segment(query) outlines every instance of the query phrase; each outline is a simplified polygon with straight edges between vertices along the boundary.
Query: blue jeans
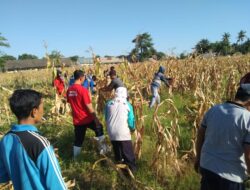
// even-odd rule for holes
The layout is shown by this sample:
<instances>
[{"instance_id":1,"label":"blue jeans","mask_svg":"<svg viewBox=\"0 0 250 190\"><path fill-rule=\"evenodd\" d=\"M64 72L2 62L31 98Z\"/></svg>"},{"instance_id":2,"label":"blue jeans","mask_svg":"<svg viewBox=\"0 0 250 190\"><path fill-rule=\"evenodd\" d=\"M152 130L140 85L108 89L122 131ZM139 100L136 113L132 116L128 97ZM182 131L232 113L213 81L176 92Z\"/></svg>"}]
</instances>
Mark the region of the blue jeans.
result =
<instances>
[{"instance_id":1,"label":"blue jeans","mask_svg":"<svg viewBox=\"0 0 250 190\"><path fill-rule=\"evenodd\" d=\"M149 106L151 109L153 107L156 101L157 101L158 105L160 102L160 96L158 92L159 87L155 85L151 85L152 98Z\"/></svg>"}]
</instances>

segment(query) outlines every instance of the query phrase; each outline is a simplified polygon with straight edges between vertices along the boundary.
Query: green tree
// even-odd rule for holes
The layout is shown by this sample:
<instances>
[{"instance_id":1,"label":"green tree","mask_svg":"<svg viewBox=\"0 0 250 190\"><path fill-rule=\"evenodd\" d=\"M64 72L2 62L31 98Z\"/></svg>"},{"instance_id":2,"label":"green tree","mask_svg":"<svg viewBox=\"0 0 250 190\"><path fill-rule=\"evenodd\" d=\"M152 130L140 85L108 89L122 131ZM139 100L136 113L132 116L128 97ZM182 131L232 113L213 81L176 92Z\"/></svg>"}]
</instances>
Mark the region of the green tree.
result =
<instances>
[{"instance_id":1,"label":"green tree","mask_svg":"<svg viewBox=\"0 0 250 190\"><path fill-rule=\"evenodd\" d=\"M246 37L246 31L241 30L238 34L237 40L237 44L242 43Z\"/></svg>"},{"instance_id":2,"label":"green tree","mask_svg":"<svg viewBox=\"0 0 250 190\"><path fill-rule=\"evenodd\" d=\"M156 52L156 54L157 60L161 60L165 58L166 58L166 57L165 53L161 52Z\"/></svg>"},{"instance_id":3,"label":"green tree","mask_svg":"<svg viewBox=\"0 0 250 190\"><path fill-rule=\"evenodd\" d=\"M250 39L248 38L240 47L240 52L244 54L250 53Z\"/></svg>"},{"instance_id":4,"label":"green tree","mask_svg":"<svg viewBox=\"0 0 250 190\"><path fill-rule=\"evenodd\" d=\"M9 43L8 43L6 38L0 33L0 47L10 47ZM0 49L0 69L3 70L4 68L4 67L6 60L2 57L3 55L3 53Z\"/></svg>"},{"instance_id":5,"label":"green tree","mask_svg":"<svg viewBox=\"0 0 250 190\"><path fill-rule=\"evenodd\" d=\"M76 63L79 57L80 56L74 55L76 56L71 56L70 59L72 62Z\"/></svg>"},{"instance_id":6,"label":"green tree","mask_svg":"<svg viewBox=\"0 0 250 190\"><path fill-rule=\"evenodd\" d=\"M39 58L35 55L29 54L24 53L24 54L18 56L18 60L24 60L33 59L37 59Z\"/></svg>"},{"instance_id":7,"label":"green tree","mask_svg":"<svg viewBox=\"0 0 250 190\"><path fill-rule=\"evenodd\" d=\"M61 51L54 50L50 53L52 54L49 54L49 58L51 59L55 66L56 65L61 65L61 58L65 57L59 52Z\"/></svg>"},{"instance_id":8,"label":"green tree","mask_svg":"<svg viewBox=\"0 0 250 190\"><path fill-rule=\"evenodd\" d=\"M0 46L5 47L10 47L9 43L8 43L6 38L2 36L1 32L0 35Z\"/></svg>"},{"instance_id":9,"label":"green tree","mask_svg":"<svg viewBox=\"0 0 250 190\"><path fill-rule=\"evenodd\" d=\"M222 35L222 42L227 43L229 44L230 42L229 41L230 37L230 33L226 32Z\"/></svg>"},{"instance_id":10,"label":"green tree","mask_svg":"<svg viewBox=\"0 0 250 190\"><path fill-rule=\"evenodd\" d=\"M15 57L11 55L4 55L0 57L6 61L11 60L16 60L16 57Z\"/></svg>"},{"instance_id":11,"label":"green tree","mask_svg":"<svg viewBox=\"0 0 250 190\"><path fill-rule=\"evenodd\" d=\"M137 60L142 61L146 59L147 58L149 58L156 53L156 51L153 47L153 44L151 35L148 33L142 33L144 34L139 34L131 41L135 44L135 48L131 50L130 55L130 57L136 57Z\"/></svg>"},{"instance_id":12,"label":"green tree","mask_svg":"<svg viewBox=\"0 0 250 190\"><path fill-rule=\"evenodd\" d=\"M227 55L231 53L232 51L232 47L231 47L229 39L230 39L230 34L226 32L226 33L223 34L222 39L220 46L221 46L220 54L225 55Z\"/></svg>"},{"instance_id":13,"label":"green tree","mask_svg":"<svg viewBox=\"0 0 250 190\"><path fill-rule=\"evenodd\" d=\"M211 50L211 45L209 41L210 40L205 39L201 39L195 46L195 50L198 54L202 54L207 53Z\"/></svg>"}]
</instances>

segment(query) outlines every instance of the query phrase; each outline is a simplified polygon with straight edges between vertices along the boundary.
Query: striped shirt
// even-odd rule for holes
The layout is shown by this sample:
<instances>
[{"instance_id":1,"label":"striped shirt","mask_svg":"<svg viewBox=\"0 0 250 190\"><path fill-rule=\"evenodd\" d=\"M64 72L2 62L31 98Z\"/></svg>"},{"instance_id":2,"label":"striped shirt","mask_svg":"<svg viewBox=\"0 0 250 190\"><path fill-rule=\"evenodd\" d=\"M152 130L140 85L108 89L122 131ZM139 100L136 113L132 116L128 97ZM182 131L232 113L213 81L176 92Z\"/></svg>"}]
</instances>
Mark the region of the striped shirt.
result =
<instances>
[{"instance_id":1,"label":"striped shirt","mask_svg":"<svg viewBox=\"0 0 250 190\"><path fill-rule=\"evenodd\" d=\"M4 183L11 180L13 183L15 189L20 190L40 190L47 189L62 190L67 189L63 180L58 162L56 158L52 147L47 139L39 134L37 128L32 125L14 125L8 133L4 136L0 142L0 183Z\"/></svg>"}]
</instances>

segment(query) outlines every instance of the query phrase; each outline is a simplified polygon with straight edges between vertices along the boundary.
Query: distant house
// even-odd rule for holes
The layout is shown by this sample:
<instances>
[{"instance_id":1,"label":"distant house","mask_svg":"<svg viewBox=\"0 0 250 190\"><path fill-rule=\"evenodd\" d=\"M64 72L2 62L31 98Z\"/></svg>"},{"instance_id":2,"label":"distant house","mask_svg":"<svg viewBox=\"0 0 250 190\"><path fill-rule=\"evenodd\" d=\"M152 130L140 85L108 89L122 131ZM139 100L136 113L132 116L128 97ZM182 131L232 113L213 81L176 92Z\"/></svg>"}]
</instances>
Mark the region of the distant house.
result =
<instances>
[{"instance_id":1,"label":"distant house","mask_svg":"<svg viewBox=\"0 0 250 190\"><path fill-rule=\"evenodd\" d=\"M123 58L111 57L102 57L104 58L100 58L100 62L103 64L117 64L125 62L124 61L124 59Z\"/></svg>"},{"instance_id":2,"label":"distant house","mask_svg":"<svg viewBox=\"0 0 250 190\"><path fill-rule=\"evenodd\" d=\"M112 57L101 57L100 60L101 64L117 64L122 63L124 62L124 58ZM77 64L93 64L93 60L92 58L88 58L80 57L77 62L79 63Z\"/></svg>"},{"instance_id":3,"label":"distant house","mask_svg":"<svg viewBox=\"0 0 250 190\"><path fill-rule=\"evenodd\" d=\"M93 60L94 59L90 58L79 57L77 61L78 64L93 64Z\"/></svg>"},{"instance_id":4,"label":"distant house","mask_svg":"<svg viewBox=\"0 0 250 190\"><path fill-rule=\"evenodd\" d=\"M25 70L34 69L39 69L46 68L47 66L47 60L45 59L30 59L28 60L10 60L5 63L5 68L4 66L5 71ZM61 61L61 63L63 63L65 67L70 67L68 66L76 65L68 58L62 58ZM55 65L56 67L60 67L62 65Z\"/></svg>"}]
</instances>

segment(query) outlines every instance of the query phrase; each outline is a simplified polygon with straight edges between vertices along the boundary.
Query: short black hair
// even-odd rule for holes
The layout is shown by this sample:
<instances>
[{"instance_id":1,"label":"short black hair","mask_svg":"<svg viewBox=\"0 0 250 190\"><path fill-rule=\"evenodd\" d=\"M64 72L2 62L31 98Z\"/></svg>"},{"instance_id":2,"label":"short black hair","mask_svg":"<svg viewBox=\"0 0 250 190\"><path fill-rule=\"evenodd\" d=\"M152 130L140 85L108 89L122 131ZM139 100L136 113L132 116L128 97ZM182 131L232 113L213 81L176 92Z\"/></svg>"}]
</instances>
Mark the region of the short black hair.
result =
<instances>
[{"instance_id":1,"label":"short black hair","mask_svg":"<svg viewBox=\"0 0 250 190\"><path fill-rule=\"evenodd\" d=\"M85 75L84 72L85 71L79 70L75 70L74 73L74 79L77 80Z\"/></svg>"},{"instance_id":2,"label":"short black hair","mask_svg":"<svg viewBox=\"0 0 250 190\"><path fill-rule=\"evenodd\" d=\"M112 66L111 65L110 70L115 70L115 68L116 67Z\"/></svg>"},{"instance_id":3,"label":"short black hair","mask_svg":"<svg viewBox=\"0 0 250 190\"><path fill-rule=\"evenodd\" d=\"M17 89L19 90L15 90L11 97L9 99L9 103L11 110L16 116L19 121L27 118L30 116L31 112L34 108L38 108L41 103L42 95L42 94L34 90L28 89Z\"/></svg>"},{"instance_id":4,"label":"short black hair","mask_svg":"<svg viewBox=\"0 0 250 190\"><path fill-rule=\"evenodd\" d=\"M240 86L237 90L235 97L236 100L239 100L244 102L250 100L250 95L246 90L241 87Z\"/></svg>"},{"instance_id":5,"label":"short black hair","mask_svg":"<svg viewBox=\"0 0 250 190\"><path fill-rule=\"evenodd\" d=\"M94 74L92 77L93 82L94 81L98 80L97 79L97 78Z\"/></svg>"},{"instance_id":6,"label":"short black hair","mask_svg":"<svg viewBox=\"0 0 250 190\"><path fill-rule=\"evenodd\" d=\"M116 76L116 71L115 70L111 70L109 73L110 76Z\"/></svg>"}]
</instances>

